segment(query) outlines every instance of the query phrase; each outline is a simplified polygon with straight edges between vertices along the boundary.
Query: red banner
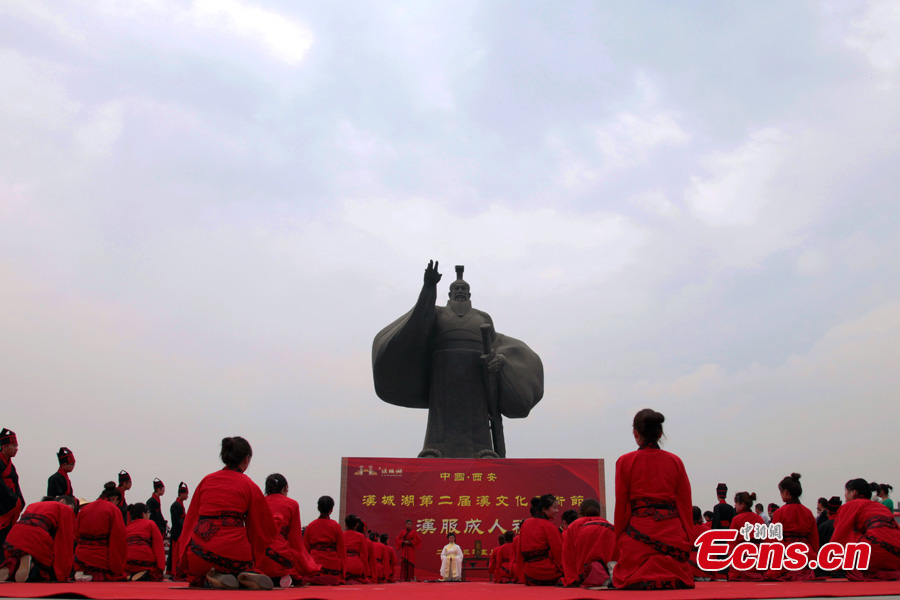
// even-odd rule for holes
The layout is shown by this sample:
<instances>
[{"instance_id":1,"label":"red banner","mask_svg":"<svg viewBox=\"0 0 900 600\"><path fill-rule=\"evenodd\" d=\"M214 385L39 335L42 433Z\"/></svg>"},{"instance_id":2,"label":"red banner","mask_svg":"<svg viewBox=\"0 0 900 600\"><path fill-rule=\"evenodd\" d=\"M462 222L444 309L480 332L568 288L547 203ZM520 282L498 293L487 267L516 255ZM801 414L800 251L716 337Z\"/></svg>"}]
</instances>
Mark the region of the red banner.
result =
<instances>
[{"instance_id":1,"label":"red banner","mask_svg":"<svg viewBox=\"0 0 900 600\"><path fill-rule=\"evenodd\" d=\"M439 577L440 554L449 533L454 533L464 553L467 567L487 565L477 560L481 548L483 556L489 556L491 549L498 545L498 537L508 530L517 530L520 522L529 516L530 498L549 493L558 497L561 511L577 507L586 498L597 498L601 503L605 517L606 508L603 459L440 459L346 458L342 459L341 522L347 514L355 514L363 519L371 531L388 534L392 545L409 518L422 538L422 544L416 551L416 570L418 579ZM476 578L474 570L467 578Z\"/></svg>"}]
</instances>

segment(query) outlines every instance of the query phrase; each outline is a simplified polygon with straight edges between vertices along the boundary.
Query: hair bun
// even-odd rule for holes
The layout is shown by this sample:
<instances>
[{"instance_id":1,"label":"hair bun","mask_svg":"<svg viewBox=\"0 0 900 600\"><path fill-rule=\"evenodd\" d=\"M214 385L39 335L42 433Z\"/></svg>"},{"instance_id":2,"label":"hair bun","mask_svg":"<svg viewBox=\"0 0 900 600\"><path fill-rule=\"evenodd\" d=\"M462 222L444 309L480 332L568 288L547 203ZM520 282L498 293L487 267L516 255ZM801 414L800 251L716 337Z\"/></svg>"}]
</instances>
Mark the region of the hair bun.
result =
<instances>
[{"instance_id":1,"label":"hair bun","mask_svg":"<svg viewBox=\"0 0 900 600\"><path fill-rule=\"evenodd\" d=\"M757 497L757 495L754 491L754 493L750 493L749 496L751 501L756 501Z\"/></svg>"},{"instance_id":2,"label":"hair bun","mask_svg":"<svg viewBox=\"0 0 900 600\"><path fill-rule=\"evenodd\" d=\"M799 480L801 477L802 476L798 473L791 473L791 478Z\"/></svg>"},{"instance_id":3,"label":"hair bun","mask_svg":"<svg viewBox=\"0 0 900 600\"><path fill-rule=\"evenodd\" d=\"M531 507L535 508L539 505L540 501L540 496L536 496L531 498L530 503Z\"/></svg>"},{"instance_id":4,"label":"hair bun","mask_svg":"<svg viewBox=\"0 0 900 600\"><path fill-rule=\"evenodd\" d=\"M117 487L115 483L111 481L104 483L104 490L111 490L116 488Z\"/></svg>"}]
</instances>

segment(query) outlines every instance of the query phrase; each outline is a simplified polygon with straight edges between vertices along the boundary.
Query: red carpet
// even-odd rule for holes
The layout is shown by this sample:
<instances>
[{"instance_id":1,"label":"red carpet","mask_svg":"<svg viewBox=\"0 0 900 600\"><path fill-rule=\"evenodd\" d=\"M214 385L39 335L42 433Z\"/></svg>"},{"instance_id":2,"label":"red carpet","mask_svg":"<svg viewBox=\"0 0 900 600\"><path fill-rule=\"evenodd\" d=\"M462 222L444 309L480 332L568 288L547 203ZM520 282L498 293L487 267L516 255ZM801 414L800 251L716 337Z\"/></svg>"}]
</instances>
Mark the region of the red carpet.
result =
<instances>
[{"instance_id":1,"label":"red carpet","mask_svg":"<svg viewBox=\"0 0 900 600\"><path fill-rule=\"evenodd\" d=\"M539 599L562 600L577 600L589 598L612 598L619 600L658 598L693 600L723 600L873 596L900 595L900 582L877 582L857 583L843 580L817 582L761 583L738 583L720 582L698 583L694 590L651 592L604 590L599 591L559 588L545 588L475 582L457 583L406 583L387 585L292 588L269 591L233 591L190 589L184 584L160 583L74 583L30 584L0 583L0 598L86 598L98 600L210 600L233 594L246 599L267 597L271 600L309 600L313 599L344 600L379 597L405 600L500 600L507 598L518 600Z\"/></svg>"}]
</instances>

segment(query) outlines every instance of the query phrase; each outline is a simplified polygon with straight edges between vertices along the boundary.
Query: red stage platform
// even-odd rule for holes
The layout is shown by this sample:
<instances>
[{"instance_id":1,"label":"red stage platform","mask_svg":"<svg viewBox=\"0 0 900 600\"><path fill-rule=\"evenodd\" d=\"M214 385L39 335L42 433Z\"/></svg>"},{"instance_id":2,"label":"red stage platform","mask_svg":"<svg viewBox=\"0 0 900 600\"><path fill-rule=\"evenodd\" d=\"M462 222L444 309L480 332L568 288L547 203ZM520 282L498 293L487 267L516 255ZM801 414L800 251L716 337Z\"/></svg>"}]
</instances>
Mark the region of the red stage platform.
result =
<instances>
[{"instance_id":1,"label":"red stage platform","mask_svg":"<svg viewBox=\"0 0 900 600\"><path fill-rule=\"evenodd\" d=\"M872 596L900 596L900 582L877 582L857 583L841 579L816 582L763 583L740 583L718 582L698 583L694 590L651 592L612 590L583 590L575 588L547 588L472 582L448 583L403 583L383 585L293 588L268 591L234 591L191 589L184 584L162 583L106 583L0 584L0 598L86 598L100 600L209 600L235 595L244 598L268 598L272 600L349 600L365 598L387 598L405 600L498 600L506 598L521 600L571 600L612 598L618 600L658 598L692 600L726 600L800 598L846 598Z\"/></svg>"}]
</instances>

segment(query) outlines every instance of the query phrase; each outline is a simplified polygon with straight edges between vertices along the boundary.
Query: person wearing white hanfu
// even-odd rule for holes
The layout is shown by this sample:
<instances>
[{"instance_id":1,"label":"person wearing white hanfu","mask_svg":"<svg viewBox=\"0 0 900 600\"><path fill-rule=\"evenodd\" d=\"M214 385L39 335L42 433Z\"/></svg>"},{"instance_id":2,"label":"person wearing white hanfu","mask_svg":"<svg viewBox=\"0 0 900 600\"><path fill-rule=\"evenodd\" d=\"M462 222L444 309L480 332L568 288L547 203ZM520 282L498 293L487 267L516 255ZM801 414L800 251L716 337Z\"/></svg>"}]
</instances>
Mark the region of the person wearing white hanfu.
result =
<instances>
[{"instance_id":1,"label":"person wearing white hanfu","mask_svg":"<svg viewBox=\"0 0 900 600\"><path fill-rule=\"evenodd\" d=\"M441 553L441 572L442 581L461 581L462 562L464 557L462 549L456 543L455 534L451 533L447 535L448 543L443 549Z\"/></svg>"}]
</instances>

